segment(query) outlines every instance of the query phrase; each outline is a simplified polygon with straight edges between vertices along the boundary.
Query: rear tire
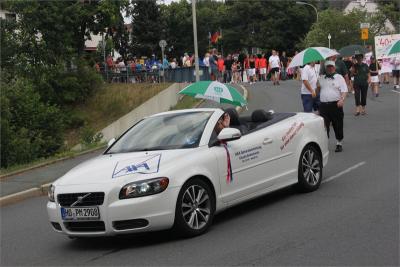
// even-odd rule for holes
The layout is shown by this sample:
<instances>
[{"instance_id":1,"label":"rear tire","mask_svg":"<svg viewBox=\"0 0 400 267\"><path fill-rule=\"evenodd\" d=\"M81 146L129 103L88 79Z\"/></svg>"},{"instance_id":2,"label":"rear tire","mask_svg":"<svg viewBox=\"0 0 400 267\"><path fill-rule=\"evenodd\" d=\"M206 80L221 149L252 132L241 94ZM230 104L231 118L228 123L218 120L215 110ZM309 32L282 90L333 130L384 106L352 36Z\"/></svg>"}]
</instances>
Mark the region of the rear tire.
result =
<instances>
[{"instance_id":1,"label":"rear tire","mask_svg":"<svg viewBox=\"0 0 400 267\"><path fill-rule=\"evenodd\" d=\"M212 223L215 211L215 196L209 185L201 179L196 178L190 180L184 184L178 196L175 213L175 219L174 228L177 232L177 233L186 237L191 237L200 235L207 231Z\"/></svg>"},{"instance_id":2,"label":"rear tire","mask_svg":"<svg viewBox=\"0 0 400 267\"><path fill-rule=\"evenodd\" d=\"M298 185L299 189L303 192L311 192L317 190L321 184L323 171L322 157L320 152L312 145L307 145L301 153L299 161L298 170Z\"/></svg>"}]
</instances>

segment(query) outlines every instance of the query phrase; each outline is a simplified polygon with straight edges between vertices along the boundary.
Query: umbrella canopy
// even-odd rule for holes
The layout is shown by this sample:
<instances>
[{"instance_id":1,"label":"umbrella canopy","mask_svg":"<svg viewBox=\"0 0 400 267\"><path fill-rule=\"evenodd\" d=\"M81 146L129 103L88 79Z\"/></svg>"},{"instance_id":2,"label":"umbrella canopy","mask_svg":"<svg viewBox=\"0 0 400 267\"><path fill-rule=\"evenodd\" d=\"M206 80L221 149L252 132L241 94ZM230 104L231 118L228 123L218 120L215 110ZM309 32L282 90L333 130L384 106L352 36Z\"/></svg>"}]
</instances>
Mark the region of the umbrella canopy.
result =
<instances>
[{"instance_id":1,"label":"umbrella canopy","mask_svg":"<svg viewBox=\"0 0 400 267\"><path fill-rule=\"evenodd\" d=\"M336 51L325 47L311 47L302 51L295 56L294 57L289 65L289 68L297 67L298 66L302 66L308 63L313 62L324 60L327 58L339 54Z\"/></svg>"},{"instance_id":2,"label":"umbrella canopy","mask_svg":"<svg viewBox=\"0 0 400 267\"><path fill-rule=\"evenodd\" d=\"M357 54L365 54L368 52L367 49L360 45L347 45L349 46L342 47L339 51L340 55L344 57L348 57L353 56Z\"/></svg>"},{"instance_id":3,"label":"umbrella canopy","mask_svg":"<svg viewBox=\"0 0 400 267\"><path fill-rule=\"evenodd\" d=\"M395 42L388 47L386 55L387 54L389 56L395 54L400 53L400 40L396 40Z\"/></svg>"},{"instance_id":4,"label":"umbrella canopy","mask_svg":"<svg viewBox=\"0 0 400 267\"><path fill-rule=\"evenodd\" d=\"M233 86L214 81L200 81L187 86L178 93L181 94L188 95L197 98L212 100L219 103L226 103L231 104L237 106L243 106L247 105L247 101L243 97Z\"/></svg>"}]
</instances>

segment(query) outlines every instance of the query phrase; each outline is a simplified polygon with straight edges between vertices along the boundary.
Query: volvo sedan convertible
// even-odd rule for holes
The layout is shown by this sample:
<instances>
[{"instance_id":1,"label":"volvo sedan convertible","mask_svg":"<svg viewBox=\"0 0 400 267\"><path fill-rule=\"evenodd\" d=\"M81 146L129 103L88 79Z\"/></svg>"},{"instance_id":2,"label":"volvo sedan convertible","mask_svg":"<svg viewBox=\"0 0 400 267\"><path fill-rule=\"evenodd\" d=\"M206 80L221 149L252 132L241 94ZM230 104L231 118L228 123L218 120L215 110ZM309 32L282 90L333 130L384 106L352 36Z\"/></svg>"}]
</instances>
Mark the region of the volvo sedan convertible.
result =
<instances>
[{"instance_id":1,"label":"volvo sedan convertible","mask_svg":"<svg viewBox=\"0 0 400 267\"><path fill-rule=\"evenodd\" d=\"M74 237L113 235L157 230L173 228L186 236L194 236L204 233L210 226L215 214L227 208L272 191L295 184L302 192L310 192L319 188L322 178L323 168L328 162L328 141L322 118L314 114L304 113L275 113L256 109L250 116L242 117L233 108L225 111L218 109L190 109L185 110L165 112L142 119L118 138L109 142L109 146L103 154L79 165L54 182L49 189L47 208L49 219L55 231ZM222 129L217 129L227 112L230 116L230 126Z\"/></svg>"}]
</instances>

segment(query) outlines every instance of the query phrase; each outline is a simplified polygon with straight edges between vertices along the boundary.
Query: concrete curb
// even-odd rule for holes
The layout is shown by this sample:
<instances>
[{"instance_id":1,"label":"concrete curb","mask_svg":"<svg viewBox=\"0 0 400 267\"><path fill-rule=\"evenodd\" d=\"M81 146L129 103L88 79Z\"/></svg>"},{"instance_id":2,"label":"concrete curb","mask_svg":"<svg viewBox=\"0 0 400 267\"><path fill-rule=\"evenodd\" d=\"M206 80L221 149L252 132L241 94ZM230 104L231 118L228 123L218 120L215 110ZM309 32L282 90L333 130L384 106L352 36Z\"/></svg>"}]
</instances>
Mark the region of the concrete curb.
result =
<instances>
[{"instance_id":1,"label":"concrete curb","mask_svg":"<svg viewBox=\"0 0 400 267\"><path fill-rule=\"evenodd\" d=\"M0 207L1 207L15 203L29 198L34 197L41 196L42 194L42 192L40 188L31 188L31 189L5 196L0 198Z\"/></svg>"},{"instance_id":2,"label":"concrete curb","mask_svg":"<svg viewBox=\"0 0 400 267\"><path fill-rule=\"evenodd\" d=\"M0 175L0 180L2 180L11 176L15 175L31 170L49 165L62 161L63 161L74 158L78 156L84 155L98 150L104 149L106 146L107 145L100 147L91 149L86 151L81 152L72 156L69 156L53 160L46 162L40 163L36 165L25 168L18 170L2 175Z\"/></svg>"},{"instance_id":3,"label":"concrete curb","mask_svg":"<svg viewBox=\"0 0 400 267\"><path fill-rule=\"evenodd\" d=\"M37 187L33 188L19 192L2 197L0 197L0 207L2 207L16 203L25 200L29 198L47 195L48 190L51 184L52 183L47 183Z\"/></svg>"}]
</instances>

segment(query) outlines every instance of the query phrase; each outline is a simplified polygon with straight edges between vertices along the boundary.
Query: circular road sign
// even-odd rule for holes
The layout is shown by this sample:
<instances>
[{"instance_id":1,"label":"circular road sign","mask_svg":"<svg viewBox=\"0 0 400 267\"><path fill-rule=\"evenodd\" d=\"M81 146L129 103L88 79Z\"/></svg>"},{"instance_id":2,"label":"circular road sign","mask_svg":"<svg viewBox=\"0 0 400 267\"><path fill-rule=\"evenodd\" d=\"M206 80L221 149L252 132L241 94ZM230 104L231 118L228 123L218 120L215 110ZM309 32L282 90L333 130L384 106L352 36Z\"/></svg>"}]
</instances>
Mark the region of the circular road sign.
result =
<instances>
[{"instance_id":1,"label":"circular road sign","mask_svg":"<svg viewBox=\"0 0 400 267\"><path fill-rule=\"evenodd\" d=\"M161 48L165 48L167 46L167 42L164 40L160 40L159 45Z\"/></svg>"}]
</instances>

